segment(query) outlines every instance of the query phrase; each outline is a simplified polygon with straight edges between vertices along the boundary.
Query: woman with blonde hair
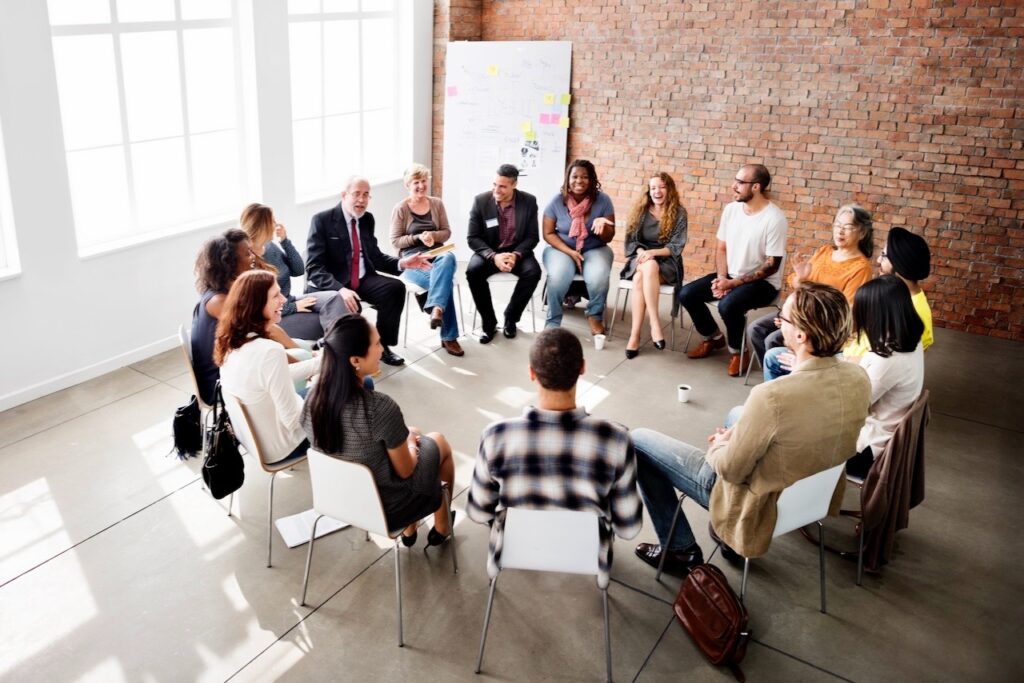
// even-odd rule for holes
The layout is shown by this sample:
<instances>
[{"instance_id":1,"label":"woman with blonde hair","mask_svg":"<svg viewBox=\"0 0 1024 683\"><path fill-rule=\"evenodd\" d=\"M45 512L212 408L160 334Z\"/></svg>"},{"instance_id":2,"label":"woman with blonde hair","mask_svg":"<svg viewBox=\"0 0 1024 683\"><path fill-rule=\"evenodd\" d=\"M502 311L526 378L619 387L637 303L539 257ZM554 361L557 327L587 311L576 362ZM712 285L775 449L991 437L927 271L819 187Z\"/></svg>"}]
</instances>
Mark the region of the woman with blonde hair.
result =
<instances>
[{"instance_id":1,"label":"woman with blonde hair","mask_svg":"<svg viewBox=\"0 0 1024 683\"><path fill-rule=\"evenodd\" d=\"M652 176L629 214L624 245L624 252L628 260L620 275L620 279L633 280L632 318L630 335L626 345L625 354L627 359L634 359L639 353L641 329L645 312L649 315L652 343L659 351L665 348L664 334L659 314L659 287L664 284L670 284L677 289L681 286L683 277L682 251L687 241L687 211L681 204L674 180L668 173L660 172ZM678 299L673 296L673 307Z\"/></svg>"},{"instance_id":2,"label":"woman with blonde hair","mask_svg":"<svg viewBox=\"0 0 1024 683\"><path fill-rule=\"evenodd\" d=\"M336 292L314 292L306 294L299 298L291 294L291 278L305 275L304 260L288 238L286 228L276 221L272 209L268 206L253 202L243 209L240 219L240 227L248 236L257 262L256 267L274 272L279 286L286 300L282 312L280 327L293 338L308 340L316 340L322 337L329 324L346 312L344 303Z\"/></svg>"},{"instance_id":3,"label":"woman with blonde hair","mask_svg":"<svg viewBox=\"0 0 1024 683\"><path fill-rule=\"evenodd\" d=\"M397 203L392 212L390 233L392 244L401 258L441 246L450 238L451 234L445 209L440 198L429 195L430 173L428 168L420 164L414 164L404 172L404 183L409 193L408 197ZM454 250L432 258L430 270L407 269L401 274L402 279L427 291L425 303L421 302L424 311L430 314L430 325L432 329L440 328L441 345L449 355L464 356L464 351L458 342L459 330L453 295L455 270L457 266Z\"/></svg>"}]
</instances>

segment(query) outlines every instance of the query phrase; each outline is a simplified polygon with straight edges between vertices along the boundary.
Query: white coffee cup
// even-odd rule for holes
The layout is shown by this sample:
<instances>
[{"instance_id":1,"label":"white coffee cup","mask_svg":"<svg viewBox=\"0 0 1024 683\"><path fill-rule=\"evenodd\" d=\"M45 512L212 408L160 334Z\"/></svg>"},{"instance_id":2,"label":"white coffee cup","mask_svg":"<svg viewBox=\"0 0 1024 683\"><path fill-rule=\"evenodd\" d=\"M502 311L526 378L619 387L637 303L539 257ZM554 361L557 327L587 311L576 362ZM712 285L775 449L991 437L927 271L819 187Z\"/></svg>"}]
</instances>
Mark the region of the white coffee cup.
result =
<instances>
[{"instance_id":1,"label":"white coffee cup","mask_svg":"<svg viewBox=\"0 0 1024 683\"><path fill-rule=\"evenodd\" d=\"M601 350L604 348L606 341L606 335L602 334L597 334L593 336L594 345L596 350Z\"/></svg>"},{"instance_id":2,"label":"white coffee cup","mask_svg":"<svg viewBox=\"0 0 1024 683\"><path fill-rule=\"evenodd\" d=\"M691 386L686 384L678 384L677 387L677 397L678 401L682 403L686 403L690 400Z\"/></svg>"}]
</instances>

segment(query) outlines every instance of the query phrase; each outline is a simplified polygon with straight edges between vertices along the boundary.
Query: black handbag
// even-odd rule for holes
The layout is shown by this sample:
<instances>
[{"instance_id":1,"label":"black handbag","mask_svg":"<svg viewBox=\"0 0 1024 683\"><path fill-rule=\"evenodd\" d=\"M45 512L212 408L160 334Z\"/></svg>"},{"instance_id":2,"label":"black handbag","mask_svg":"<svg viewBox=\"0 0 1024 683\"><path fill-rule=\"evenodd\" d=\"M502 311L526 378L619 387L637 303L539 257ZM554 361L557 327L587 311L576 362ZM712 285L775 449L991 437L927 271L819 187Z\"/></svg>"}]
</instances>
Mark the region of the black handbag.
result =
<instances>
[{"instance_id":1,"label":"black handbag","mask_svg":"<svg viewBox=\"0 0 1024 683\"><path fill-rule=\"evenodd\" d=\"M173 449L181 461L191 457L197 457L203 446L203 438L201 422L201 413L197 397L193 395L189 403L177 409L172 422L173 440Z\"/></svg>"},{"instance_id":2,"label":"black handbag","mask_svg":"<svg viewBox=\"0 0 1024 683\"><path fill-rule=\"evenodd\" d=\"M213 408L213 429L208 433L206 454L202 469L202 477L213 498L220 499L238 490L244 482L244 463L239 452L239 446L225 408L220 387L218 382Z\"/></svg>"}]
</instances>

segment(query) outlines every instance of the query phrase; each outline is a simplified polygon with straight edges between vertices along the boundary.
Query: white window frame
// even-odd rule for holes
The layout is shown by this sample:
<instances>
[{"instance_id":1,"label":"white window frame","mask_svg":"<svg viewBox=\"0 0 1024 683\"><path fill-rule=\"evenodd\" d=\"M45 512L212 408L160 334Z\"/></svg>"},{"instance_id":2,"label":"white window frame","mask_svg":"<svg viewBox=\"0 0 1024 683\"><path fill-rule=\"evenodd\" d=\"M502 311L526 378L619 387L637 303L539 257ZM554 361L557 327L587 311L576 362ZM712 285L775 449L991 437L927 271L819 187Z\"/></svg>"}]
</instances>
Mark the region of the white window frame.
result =
<instances>
[{"instance_id":1,"label":"white window frame","mask_svg":"<svg viewBox=\"0 0 1024 683\"><path fill-rule=\"evenodd\" d=\"M216 19L181 19L181 1L174 0L175 20L119 23L117 16L117 0L110 0L110 22L73 25L51 24L51 41L59 37L89 35L112 35L115 75L117 86L121 133L121 143L75 148L64 147L65 164L70 153L120 147L124 157L127 181L131 229L138 230L138 210L131 152L133 141L130 136L120 38L121 34L172 31L176 34L182 116L182 134L154 140L182 137L184 141L188 192L190 204L195 202L195 188L193 175L192 136L229 131L236 131L239 152L238 169L242 197L259 194L260 183L259 160L255 119L255 96L244 86L253 80L243 67L251 68L251 56L246 55L242 47L252 42L243 33L243 20L249 17L239 0L231 0L231 17ZM190 129L184 43L185 30L203 28L231 28L234 42L235 112L236 127L220 129L193 134ZM137 232L127 236L83 246L77 226L75 232L80 258L100 255L194 231L226 226L237 221L237 212L233 209L222 214L191 219L181 224Z\"/></svg>"},{"instance_id":2,"label":"white window frame","mask_svg":"<svg viewBox=\"0 0 1024 683\"><path fill-rule=\"evenodd\" d=\"M12 209L10 188L8 179L5 149L3 139L2 123L0 126L0 244L3 250L3 257L0 261L0 281L20 275L21 269Z\"/></svg>"},{"instance_id":3,"label":"white window frame","mask_svg":"<svg viewBox=\"0 0 1024 683\"><path fill-rule=\"evenodd\" d=\"M412 113L403 118L402 112L407 108L402 106L408 97L403 95L403 88L407 87L408 79L403 77L403 57L411 54L411 50L403 43L403 12L412 10L403 6L403 0L394 0L391 10L362 10L364 0L359 0L359 10L347 12L323 12L324 0L319 0L320 13L288 13L288 25L314 22L320 24L321 58L321 94L325 91L326 69L323 62L326 52L324 48L324 23L331 21L358 21L359 45L357 63L354 67L360 75L359 102L353 112L360 115L359 156L365 166L366 154L365 124L367 116L387 108L364 109L365 87L363 64L363 21L368 19L391 18L395 49L394 78L395 87L392 93L391 109L394 113L396 148L396 157L407 155L411 146ZM340 189L337 185L302 191L296 186L297 174L293 172L292 182L296 203L309 203L335 196ZM301 121L320 120L321 139L326 139L326 119L334 114L327 114L321 109L321 115L299 118L290 117L290 133L294 136L294 125ZM372 185L390 182L402 178L402 164L398 164L394 172L382 177L368 177ZM321 178L326 168L327 154L326 145L321 145ZM288 54L291 59L291 47L289 41ZM292 150L294 160L294 140Z\"/></svg>"}]
</instances>

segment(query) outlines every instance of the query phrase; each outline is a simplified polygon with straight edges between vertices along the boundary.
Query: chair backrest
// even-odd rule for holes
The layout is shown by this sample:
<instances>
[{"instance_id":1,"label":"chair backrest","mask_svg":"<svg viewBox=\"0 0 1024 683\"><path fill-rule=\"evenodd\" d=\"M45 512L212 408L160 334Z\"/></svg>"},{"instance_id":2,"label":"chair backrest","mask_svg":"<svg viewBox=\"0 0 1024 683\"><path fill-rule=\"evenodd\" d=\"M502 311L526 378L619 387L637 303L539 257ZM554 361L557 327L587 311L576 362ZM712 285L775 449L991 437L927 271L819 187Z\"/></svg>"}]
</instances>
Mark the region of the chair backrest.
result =
<instances>
[{"instance_id":1,"label":"chair backrest","mask_svg":"<svg viewBox=\"0 0 1024 683\"><path fill-rule=\"evenodd\" d=\"M391 536L379 495L371 470L364 465L332 457L311 448L307 452L314 510L318 513L376 534Z\"/></svg>"},{"instance_id":2,"label":"chair backrest","mask_svg":"<svg viewBox=\"0 0 1024 683\"><path fill-rule=\"evenodd\" d=\"M845 468L845 462L797 481L784 490L777 501L777 519L773 538L827 517L830 504L838 482Z\"/></svg>"},{"instance_id":3,"label":"chair backrest","mask_svg":"<svg viewBox=\"0 0 1024 683\"><path fill-rule=\"evenodd\" d=\"M264 463L262 451L251 421L245 407L237 397L221 387L221 392L235 436L248 452L257 457Z\"/></svg>"},{"instance_id":4,"label":"chair backrest","mask_svg":"<svg viewBox=\"0 0 1024 683\"><path fill-rule=\"evenodd\" d=\"M522 508L509 508L506 512L501 559L500 564L502 569L521 569L593 575L598 575L600 545L598 516L595 512L562 510L537 510Z\"/></svg>"},{"instance_id":5,"label":"chair backrest","mask_svg":"<svg viewBox=\"0 0 1024 683\"><path fill-rule=\"evenodd\" d=\"M190 328L184 325L179 325L178 334L179 340L189 372L194 394L197 398L200 405L205 411L212 408L204 402L201 397L196 376L194 370L191 346Z\"/></svg>"}]
</instances>

